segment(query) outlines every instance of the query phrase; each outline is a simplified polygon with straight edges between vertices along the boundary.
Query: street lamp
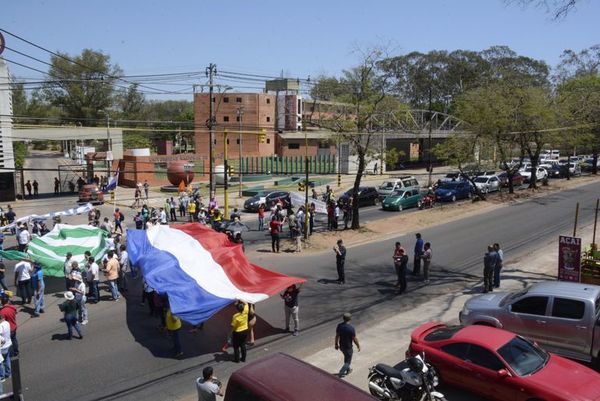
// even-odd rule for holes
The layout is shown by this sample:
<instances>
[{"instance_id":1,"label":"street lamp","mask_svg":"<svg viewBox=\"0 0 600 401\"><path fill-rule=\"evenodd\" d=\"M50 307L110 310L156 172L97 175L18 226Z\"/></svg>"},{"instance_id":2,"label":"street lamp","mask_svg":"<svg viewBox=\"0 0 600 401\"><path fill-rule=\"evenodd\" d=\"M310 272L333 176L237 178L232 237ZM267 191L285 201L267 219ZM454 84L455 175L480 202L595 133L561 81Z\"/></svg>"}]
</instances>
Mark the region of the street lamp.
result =
<instances>
[{"instance_id":1,"label":"street lamp","mask_svg":"<svg viewBox=\"0 0 600 401\"><path fill-rule=\"evenodd\" d=\"M244 106L237 107L237 115L239 123L239 133L238 137L239 147L239 163L238 167L239 175L239 197L242 198L242 186L243 182L242 163L242 130L243 124Z\"/></svg>"}]
</instances>

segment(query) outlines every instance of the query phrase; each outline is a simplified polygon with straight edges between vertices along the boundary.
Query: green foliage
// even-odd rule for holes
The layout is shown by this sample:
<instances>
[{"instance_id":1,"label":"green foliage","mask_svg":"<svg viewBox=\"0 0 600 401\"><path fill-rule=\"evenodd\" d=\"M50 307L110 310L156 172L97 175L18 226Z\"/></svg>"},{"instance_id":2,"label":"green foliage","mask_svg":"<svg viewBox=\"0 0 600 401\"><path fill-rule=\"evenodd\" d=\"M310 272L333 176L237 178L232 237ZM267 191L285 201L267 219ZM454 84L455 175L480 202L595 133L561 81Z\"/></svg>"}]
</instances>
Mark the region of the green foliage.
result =
<instances>
[{"instance_id":1,"label":"green foliage","mask_svg":"<svg viewBox=\"0 0 600 401\"><path fill-rule=\"evenodd\" d=\"M153 146L152 142L147 135L125 131L123 135L123 145L124 149L145 148L149 148Z\"/></svg>"},{"instance_id":2,"label":"green foliage","mask_svg":"<svg viewBox=\"0 0 600 401\"><path fill-rule=\"evenodd\" d=\"M13 142L13 148L15 163L15 167L18 168L23 168L25 160L25 156L26 157L28 152L27 145L23 142Z\"/></svg>"},{"instance_id":3,"label":"green foliage","mask_svg":"<svg viewBox=\"0 0 600 401\"><path fill-rule=\"evenodd\" d=\"M74 56L58 53L77 62L75 63L69 62L64 57L52 56L51 61L52 65L49 70L48 75L54 78L57 82L45 85L43 89L44 98L52 105L60 107L64 116L77 119L83 125L90 125L89 119L99 119L103 117L101 111L110 108L113 103L114 86L118 76L123 74L118 65L112 65L109 56L101 52L85 48L80 55Z\"/></svg>"}]
</instances>

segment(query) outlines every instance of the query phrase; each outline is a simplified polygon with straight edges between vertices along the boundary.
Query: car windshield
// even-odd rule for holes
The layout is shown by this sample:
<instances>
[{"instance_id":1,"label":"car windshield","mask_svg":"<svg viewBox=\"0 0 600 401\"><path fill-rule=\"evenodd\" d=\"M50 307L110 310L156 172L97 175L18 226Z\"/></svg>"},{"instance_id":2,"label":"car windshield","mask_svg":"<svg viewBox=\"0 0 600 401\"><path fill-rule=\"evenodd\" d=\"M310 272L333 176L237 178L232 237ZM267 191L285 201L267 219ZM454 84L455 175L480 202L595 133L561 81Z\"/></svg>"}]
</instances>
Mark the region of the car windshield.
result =
<instances>
[{"instance_id":1,"label":"car windshield","mask_svg":"<svg viewBox=\"0 0 600 401\"><path fill-rule=\"evenodd\" d=\"M457 178L458 176L458 174L456 173L448 173L446 176L446 178Z\"/></svg>"},{"instance_id":2,"label":"car windshield","mask_svg":"<svg viewBox=\"0 0 600 401\"><path fill-rule=\"evenodd\" d=\"M390 195L396 197L401 197L403 196L405 192L403 191L397 191L399 190L395 191Z\"/></svg>"},{"instance_id":3,"label":"car windshield","mask_svg":"<svg viewBox=\"0 0 600 401\"><path fill-rule=\"evenodd\" d=\"M520 376L524 376L532 374L543 368L546 364L549 358L549 354L537 346L531 343L525 339L519 336L515 336L512 340L500 348L497 351L516 374Z\"/></svg>"},{"instance_id":4,"label":"car windshield","mask_svg":"<svg viewBox=\"0 0 600 401\"><path fill-rule=\"evenodd\" d=\"M385 190L386 189L393 189L394 185L394 183L392 182L384 182L380 187L380 188Z\"/></svg>"},{"instance_id":5,"label":"car windshield","mask_svg":"<svg viewBox=\"0 0 600 401\"><path fill-rule=\"evenodd\" d=\"M488 178L486 177L479 177L475 178L474 182L479 183L486 183L488 182Z\"/></svg>"}]
</instances>

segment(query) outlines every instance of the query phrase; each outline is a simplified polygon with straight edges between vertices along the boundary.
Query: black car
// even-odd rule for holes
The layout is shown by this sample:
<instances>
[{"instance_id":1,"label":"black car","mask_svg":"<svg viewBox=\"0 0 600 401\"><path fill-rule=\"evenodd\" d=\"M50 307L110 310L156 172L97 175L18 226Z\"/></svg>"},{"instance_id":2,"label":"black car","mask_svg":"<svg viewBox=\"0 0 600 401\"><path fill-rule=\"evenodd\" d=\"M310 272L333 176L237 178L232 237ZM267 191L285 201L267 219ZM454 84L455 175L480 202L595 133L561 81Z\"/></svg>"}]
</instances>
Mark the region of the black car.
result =
<instances>
[{"instance_id":1,"label":"black car","mask_svg":"<svg viewBox=\"0 0 600 401\"><path fill-rule=\"evenodd\" d=\"M550 178L566 178L567 174L567 169L566 165L553 165L551 168L547 169L549 179Z\"/></svg>"},{"instance_id":2,"label":"black car","mask_svg":"<svg viewBox=\"0 0 600 401\"><path fill-rule=\"evenodd\" d=\"M244 210L250 212L257 212L259 207L261 203L264 203L267 210L271 207L272 202L276 203L280 200L283 202L284 206L291 204L290 193L285 191L279 191L275 190L273 191L262 191L258 193L254 196L246 200L244 204Z\"/></svg>"},{"instance_id":3,"label":"black car","mask_svg":"<svg viewBox=\"0 0 600 401\"><path fill-rule=\"evenodd\" d=\"M358 197L358 201L359 207L366 206L375 205L379 205L380 203L379 195L375 187L359 187ZM341 203L346 203L352 196L353 189L351 188L342 195L340 196L339 201Z\"/></svg>"}]
</instances>

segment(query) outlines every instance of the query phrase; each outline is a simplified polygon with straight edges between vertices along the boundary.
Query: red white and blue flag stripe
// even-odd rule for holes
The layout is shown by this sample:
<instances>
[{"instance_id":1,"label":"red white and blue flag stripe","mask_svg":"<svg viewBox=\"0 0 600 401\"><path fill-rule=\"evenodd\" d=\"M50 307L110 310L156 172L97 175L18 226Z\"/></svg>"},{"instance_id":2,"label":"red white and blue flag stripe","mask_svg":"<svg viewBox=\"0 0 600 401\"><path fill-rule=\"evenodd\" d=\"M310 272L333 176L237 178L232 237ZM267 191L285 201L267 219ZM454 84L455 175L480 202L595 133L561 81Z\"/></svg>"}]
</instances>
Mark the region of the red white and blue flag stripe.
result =
<instances>
[{"instance_id":1,"label":"red white and blue flag stripe","mask_svg":"<svg viewBox=\"0 0 600 401\"><path fill-rule=\"evenodd\" d=\"M243 252L240 245L231 242L225 234L219 233L199 223L191 223L176 226L158 225L145 230L127 230L127 247L132 265L140 267L148 285L161 294L167 294L172 313L189 323L196 324L203 322L236 299L254 303L264 300L293 284L306 280L274 272L250 263Z\"/></svg>"}]
</instances>

